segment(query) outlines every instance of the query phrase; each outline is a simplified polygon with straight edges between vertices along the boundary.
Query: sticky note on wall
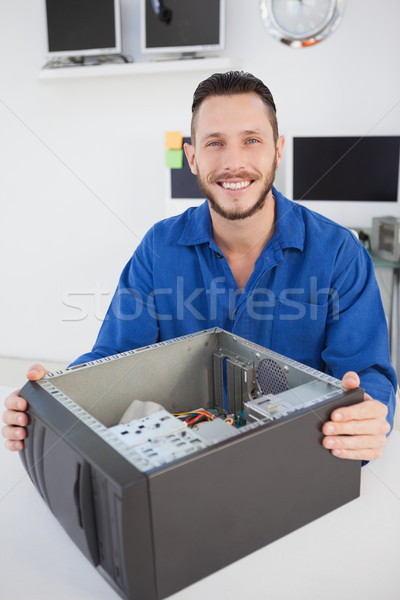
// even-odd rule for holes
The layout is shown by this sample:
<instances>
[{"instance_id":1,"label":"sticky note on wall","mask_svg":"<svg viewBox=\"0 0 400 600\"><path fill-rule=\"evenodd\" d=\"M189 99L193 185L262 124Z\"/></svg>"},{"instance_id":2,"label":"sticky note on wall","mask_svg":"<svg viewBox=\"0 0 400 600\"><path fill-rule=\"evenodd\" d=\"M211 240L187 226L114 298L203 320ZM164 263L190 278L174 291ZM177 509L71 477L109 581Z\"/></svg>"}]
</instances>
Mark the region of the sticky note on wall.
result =
<instances>
[{"instance_id":1,"label":"sticky note on wall","mask_svg":"<svg viewBox=\"0 0 400 600\"><path fill-rule=\"evenodd\" d=\"M183 165L183 150L181 149L167 149L166 152L166 166L171 169L182 169Z\"/></svg>"},{"instance_id":2,"label":"sticky note on wall","mask_svg":"<svg viewBox=\"0 0 400 600\"><path fill-rule=\"evenodd\" d=\"M181 132L172 131L168 131L165 135L165 145L168 149L177 150L182 149L183 143L183 137Z\"/></svg>"}]
</instances>

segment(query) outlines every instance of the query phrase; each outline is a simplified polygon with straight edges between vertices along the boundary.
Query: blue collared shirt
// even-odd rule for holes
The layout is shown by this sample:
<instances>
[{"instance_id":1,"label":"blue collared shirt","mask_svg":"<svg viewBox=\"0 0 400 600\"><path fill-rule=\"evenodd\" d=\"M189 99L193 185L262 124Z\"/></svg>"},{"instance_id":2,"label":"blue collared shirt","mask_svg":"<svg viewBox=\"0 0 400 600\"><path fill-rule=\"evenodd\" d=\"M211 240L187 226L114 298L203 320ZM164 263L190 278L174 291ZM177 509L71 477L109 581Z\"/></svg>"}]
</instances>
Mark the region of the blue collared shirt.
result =
<instances>
[{"instance_id":1,"label":"blue collared shirt","mask_svg":"<svg viewBox=\"0 0 400 600\"><path fill-rule=\"evenodd\" d=\"M273 188L276 205L276 225L273 235L262 251L244 290L240 293L226 258L214 242L210 214L207 202L180 215L157 223L148 232L123 271L116 291L92 351L76 360L77 364L217 326L340 379L347 370L359 372L362 385L371 396L384 402L389 408L388 420L392 425L395 403L396 375L390 363L387 326L370 256L351 232L339 225L289 200Z\"/></svg>"}]
</instances>

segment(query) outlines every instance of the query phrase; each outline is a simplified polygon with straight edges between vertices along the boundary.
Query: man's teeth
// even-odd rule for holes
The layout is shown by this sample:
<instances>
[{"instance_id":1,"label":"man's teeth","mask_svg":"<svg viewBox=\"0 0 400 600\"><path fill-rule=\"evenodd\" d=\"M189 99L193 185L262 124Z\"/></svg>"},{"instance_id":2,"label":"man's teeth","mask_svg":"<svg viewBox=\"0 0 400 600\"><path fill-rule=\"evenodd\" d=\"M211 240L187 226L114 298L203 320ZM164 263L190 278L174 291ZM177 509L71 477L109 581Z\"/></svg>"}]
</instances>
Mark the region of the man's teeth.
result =
<instances>
[{"instance_id":1,"label":"man's teeth","mask_svg":"<svg viewBox=\"0 0 400 600\"><path fill-rule=\"evenodd\" d=\"M249 186L251 182L249 181L244 181L240 182L221 182L222 186L226 189L235 190L239 190L245 188Z\"/></svg>"}]
</instances>

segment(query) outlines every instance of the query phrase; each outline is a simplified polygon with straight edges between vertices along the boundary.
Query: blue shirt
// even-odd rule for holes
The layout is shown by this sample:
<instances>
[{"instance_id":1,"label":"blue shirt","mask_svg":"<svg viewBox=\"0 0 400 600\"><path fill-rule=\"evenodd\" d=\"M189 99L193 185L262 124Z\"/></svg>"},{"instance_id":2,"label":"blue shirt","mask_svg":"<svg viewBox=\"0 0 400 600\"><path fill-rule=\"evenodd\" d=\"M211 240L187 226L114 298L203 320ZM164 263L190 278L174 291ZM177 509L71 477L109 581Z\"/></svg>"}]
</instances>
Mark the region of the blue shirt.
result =
<instances>
[{"instance_id":1,"label":"blue shirt","mask_svg":"<svg viewBox=\"0 0 400 600\"><path fill-rule=\"evenodd\" d=\"M180 215L157 223L149 230L123 271L116 291L92 351L76 360L74 365L216 326L339 378L349 369L359 373L362 385L371 396L385 403L389 409L388 422L393 423L395 403L396 375L390 363L387 326L371 260L364 248L350 231L318 214L290 201L274 189L276 204L276 225L273 235L262 251L244 290L240 293L226 258L214 242L210 213L207 202Z\"/></svg>"}]
</instances>

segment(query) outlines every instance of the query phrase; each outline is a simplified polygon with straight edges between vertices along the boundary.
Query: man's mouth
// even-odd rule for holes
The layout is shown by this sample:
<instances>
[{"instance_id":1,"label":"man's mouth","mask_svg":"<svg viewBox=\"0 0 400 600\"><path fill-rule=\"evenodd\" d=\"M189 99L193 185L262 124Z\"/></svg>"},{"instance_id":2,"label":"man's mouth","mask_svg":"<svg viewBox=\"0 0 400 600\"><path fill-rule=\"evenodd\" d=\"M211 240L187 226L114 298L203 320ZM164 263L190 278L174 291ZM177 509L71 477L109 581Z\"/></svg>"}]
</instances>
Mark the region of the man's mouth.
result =
<instances>
[{"instance_id":1,"label":"man's mouth","mask_svg":"<svg viewBox=\"0 0 400 600\"><path fill-rule=\"evenodd\" d=\"M223 187L224 189L236 191L244 189L250 186L253 181L254 180L242 180L240 181L219 181L217 182L219 186Z\"/></svg>"}]
</instances>

